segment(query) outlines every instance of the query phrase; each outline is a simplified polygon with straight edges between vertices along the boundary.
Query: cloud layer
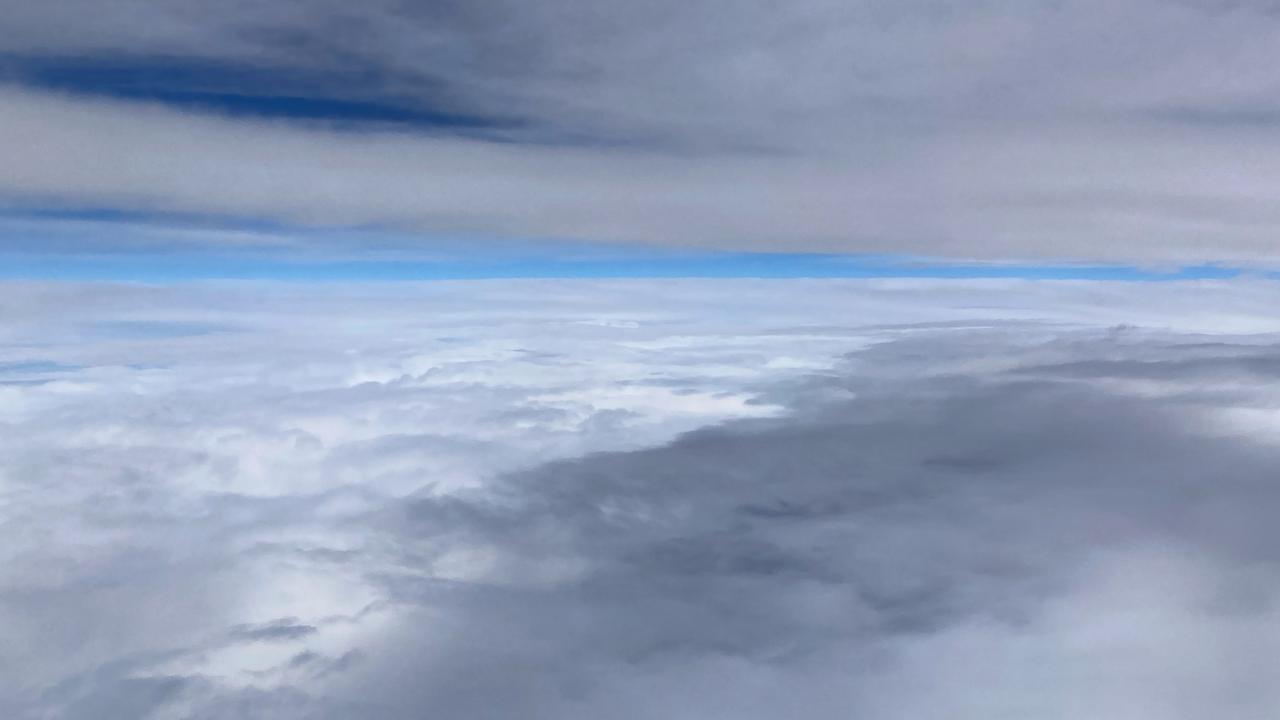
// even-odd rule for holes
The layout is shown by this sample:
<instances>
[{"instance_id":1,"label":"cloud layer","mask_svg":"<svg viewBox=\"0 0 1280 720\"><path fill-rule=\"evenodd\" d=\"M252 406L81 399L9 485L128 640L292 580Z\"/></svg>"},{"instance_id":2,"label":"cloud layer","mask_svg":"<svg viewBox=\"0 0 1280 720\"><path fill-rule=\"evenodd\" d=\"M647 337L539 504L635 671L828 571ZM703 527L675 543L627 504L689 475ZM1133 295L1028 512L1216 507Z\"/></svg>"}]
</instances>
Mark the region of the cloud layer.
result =
<instances>
[{"instance_id":1,"label":"cloud layer","mask_svg":"<svg viewBox=\"0 0 1280 720\"><path fill-rule=\"evenodd\" d=\"M8 718L171 718L508 717L555 718L949 717L1266 718L1278 702L1266 661L1278 651L1274 468L1280 460L1276 288L1266 283L905 282L643 282L464 283L398 287L6 285L0 354L0 519L7 538L0 582L0 708Z\"/></svg>"},{"instance_id":2,"label":"cloud layer","mask_svg":"<svg viewBox=\"0 0 1280 720\"><path fill-rule=\"evenodd\" d=\"M14 204L68 204L265 217L309 224L386 224L432 233L637 242L745 249L907 253L956 257L1275 262L1276 44L1280 23L1264 2L1156 2L954 3L935 0L777 3L369 2L358 9L313 0L256 6L197 3L7 4L0 63L11 82L0 91L0 148L7 160L0 190Z\"/></svg>"}]
</instances>

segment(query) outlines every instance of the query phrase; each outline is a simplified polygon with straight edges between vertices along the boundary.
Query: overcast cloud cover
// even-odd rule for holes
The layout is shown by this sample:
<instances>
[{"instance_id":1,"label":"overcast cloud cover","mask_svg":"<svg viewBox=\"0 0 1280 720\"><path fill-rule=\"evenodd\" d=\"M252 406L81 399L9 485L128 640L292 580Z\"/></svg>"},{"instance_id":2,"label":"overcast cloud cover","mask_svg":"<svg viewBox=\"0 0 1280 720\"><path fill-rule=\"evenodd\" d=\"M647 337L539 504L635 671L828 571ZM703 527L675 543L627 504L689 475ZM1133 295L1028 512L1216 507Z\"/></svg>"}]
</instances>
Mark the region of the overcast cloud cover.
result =
<instances>
[{"instance_id":1,"label":"overcast cloud cover","mask_svg":"<svg viewBox=\"0 0 1280 720\"><path fill-rule=\"evenodd\" d=\"M613 281L444 282L424 285L192 284L168 287L7 283L0 297L0 667L0 714L13 718L999 718L1271 718L1280 698L1272 662L1280 651L1275 469L1280 462L1279 291L1274 282L822 281Z\"/></svg>"},{"instance_id":2,"label":"overcast cloud cover","mask_svg":"<svg viewBox=\"0 0 1280 720\"><path fill-rule=\"evenodd\" d=\"M119 208L260 218L314 225L386 225L437 234L637 242L740 249L869 252L953 257L1274 264L1277 221L1280 19L1271 3L1247 0L1062 0L1034 2L915 0L680 1L578 0L451 2L284 0L268 3L5 0L0 43L0 197L14 206Z\"/></svg>"}]
</instances>

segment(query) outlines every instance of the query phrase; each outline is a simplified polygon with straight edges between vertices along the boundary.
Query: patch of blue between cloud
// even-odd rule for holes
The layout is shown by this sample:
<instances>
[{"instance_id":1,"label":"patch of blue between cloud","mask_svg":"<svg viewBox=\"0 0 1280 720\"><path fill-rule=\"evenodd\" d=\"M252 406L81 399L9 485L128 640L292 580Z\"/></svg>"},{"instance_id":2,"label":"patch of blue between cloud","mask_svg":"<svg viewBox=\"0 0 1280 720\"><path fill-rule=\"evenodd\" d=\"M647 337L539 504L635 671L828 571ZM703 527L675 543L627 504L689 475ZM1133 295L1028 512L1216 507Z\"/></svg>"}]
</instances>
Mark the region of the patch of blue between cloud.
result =
<instances>
[{"instance_id":1,"label":"patch of blue between cloud","mask_svg":"<svg viewBox=\"0 0 1280 720\"><path fill-rule=\"evenodd\" d=\"M83 369L83 366L67 364L49 360L21 360L23 361L0 362L0 376L45 374L73 372Z\"/></svg>"},{"instance_id":2,"label":"patch of blue between cloud","mask_svg":"<svg viewBox=\"0 0 1280 720\"><path fill-rule=\"evenodd\" d=\"M917 278L1153 281L1232 278L1244 273L1241 269L1214 264L1155 269L1128 265L965 262L908 256L730 252L533 238L423 236L375 227L303 228L270 221L140 213L96 208L8 208L0 211L0 279L115 281L156 283L208 280L276 280L306 282L361 282L537 278ZM1274 273L1251 273L1274 278Z\"/></svg>"},{"instance_id":3,"label":"patch of blue between cloud","mask_svg":"<svg viewBox=\"0 0 1280 720\"><path fill-rule=\"evenodd\" d=\"M161 56L40 56L0 54L0 78L41 89L127 100L151 101L180 108L239 116L319 121L329 124L389 124L458 132L512 129L522 124L516 119L475 115L449 105L442 87L434 87L439 102L433 103L420 92L411 98L380 92L389 83L374 69L349 65L323 71L268 68L246 64ZM419 90L432 84L420 80Z\"/></svg>"},{"instance_id":4,"label":"patch of blue between cloud","mask_svg":"<svg viewBox=\"0 0 1280 720\"><path fill-rule=\"evenodd\" d=\"M236 328L226 325L192 321L102 321L93 323L85 328L85 334L94 337L131 340L148 339L169 339L204 336L219 333L234 332Z\"/></svg>"},{"instance_id":5,"label":"patch of blue between cloud","mask_svg":"<svg viewBox=\"0 0 1280 720\"><path fill-rule=\"evenodd\" d=\"M4 362L0 362L0 386L17 387L33 387L48 384L66 375L83 370L84 366L64 363L43 359L31 359Z\"/></svg>"}]
</instances>

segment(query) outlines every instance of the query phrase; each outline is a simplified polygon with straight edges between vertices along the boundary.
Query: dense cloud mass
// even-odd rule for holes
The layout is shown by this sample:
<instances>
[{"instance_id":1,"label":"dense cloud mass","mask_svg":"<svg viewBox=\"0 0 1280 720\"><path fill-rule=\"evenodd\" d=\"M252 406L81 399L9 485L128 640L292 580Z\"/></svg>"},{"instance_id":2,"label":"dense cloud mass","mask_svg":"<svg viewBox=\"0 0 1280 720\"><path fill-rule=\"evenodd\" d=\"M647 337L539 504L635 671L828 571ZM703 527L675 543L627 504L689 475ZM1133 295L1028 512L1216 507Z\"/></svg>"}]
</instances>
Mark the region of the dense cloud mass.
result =
<instances>
[{"instance_id":1,"label":"dense cloud mass","mask_svg":"<svg viewBox=\"0 0 1280 720\"><path fill-rule=\"evenodd\" d=\"M920 718L1269 718L1280 700L1269 661L1280 651L1275 515L1280 512L1277 288L1272 283L834 282L613 282L449 283L423 286L192 285L180 288L8 284L0 296L0 524L0 714L14 718Z\"/></svg>"},{"instance_id":2,"label":"dense cloud mass","mask_svg":"<svg viewBox=\"0 0 1280 720\"><path fill-rule=\"evenodd\" d=\"M494 235L779 250L868 251L959 257L1275 262L1280 20L1267 2L1215 0L1069 0L1022 2L930 0L669 1L370 0L357 7L329 0L283 0L269 4L106 0L41 3L7 0L0 40L0 200L10 204L203 213L333 225L383 224L477 239Z\"/></svg>"}]
</instances>

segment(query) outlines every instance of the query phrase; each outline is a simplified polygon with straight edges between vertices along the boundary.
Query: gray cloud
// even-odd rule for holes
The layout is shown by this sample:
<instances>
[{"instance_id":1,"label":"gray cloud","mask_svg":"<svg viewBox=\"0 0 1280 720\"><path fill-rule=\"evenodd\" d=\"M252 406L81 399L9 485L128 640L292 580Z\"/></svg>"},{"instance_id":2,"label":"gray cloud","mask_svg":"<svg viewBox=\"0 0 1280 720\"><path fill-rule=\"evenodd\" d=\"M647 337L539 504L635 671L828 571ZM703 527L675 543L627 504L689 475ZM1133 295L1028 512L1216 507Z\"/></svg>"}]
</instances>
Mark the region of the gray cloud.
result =
<instances>
[{"instance_id":1,"label":"gray cloud","mask_svg":"<svg viewBox=\"0 0 1280 720\"><path fill-rule=\"evenodd\" d=\"M1199 675L1193 688L1180 690L1176 717L1200 717L1228 706L1239 717L1265 717L1276 698L1267 689L1264 660L1277 638L1248 642L1225 627L1244 624L1258 631L1273 621L1278 577L1272 523L1280 495L1269 480L1278 448L1200 433L1180 402L1129 397L1067 382L955 378L890 384L843 378L862 397L784 420L756 421L694 433L662 448L566 461L511 478L474 500L421 500L406 505L398 537L411 548L495 547L505 559L484 582L467 585L389 578L394 598L424 608L421 623L438 614L445 624L381 648L388 656L352 678L350 687L379 686L388 717L410 717L426 706L464 717L638 717L838 717L989 716L1070 717L1076 707L1096 717L1164 717L1178 677L1162 658L1188 629L1225 654L1252 653L1258 668L1234 667L1230 676ZM1126 628L1123 613L1158 611L1109 605L1124 599L1096 597L1096 565L1120 561L1139 574L1181 561L1200 562L1150 589L1177 611L1157 625ZM967 632L944 667L919 666L903 649L937 644ZM1079 627L1045 627L1051 607L1079 602L1087 606ZM1016 657L988 655L1003 637L1023 638L1029 669ZM952 690L938 684L992 662L989 679ZM385 676L399 665L422 669L413 685ZM1096 681L1077 677L1080 660L1105 663ZM1098 691L1095 681L1117 686L1114 696Z\"/></svg>"},{"instance_id":2,"label":"gray cloud","mask_svg":"<svg viewBox=\"0 0 1280 720\"><path fill-rule=\"evenodd\" d=\"M430 233L551 237L758 249L894 252L964 257L1269 262L1275 259L1274 137L1277 18L1264 3L1160 2L953 3L934 0L788 3L372 2L358 8L311 0L256 7L185 3L5 4L7 30L0 41L14 83L3 91L0 118L7 168L0 190L15 202L58 202L267 217L311 224L384 223ZM463 114L507 123L480 138L454 129L340 131L311 124L238 120L156 106L47 93L22 68L53 60L82 69L71 90L86 90L85 76L123 62L163 89L209 90L260 96L300 94Z\"/></svg>"}]
</instances>

